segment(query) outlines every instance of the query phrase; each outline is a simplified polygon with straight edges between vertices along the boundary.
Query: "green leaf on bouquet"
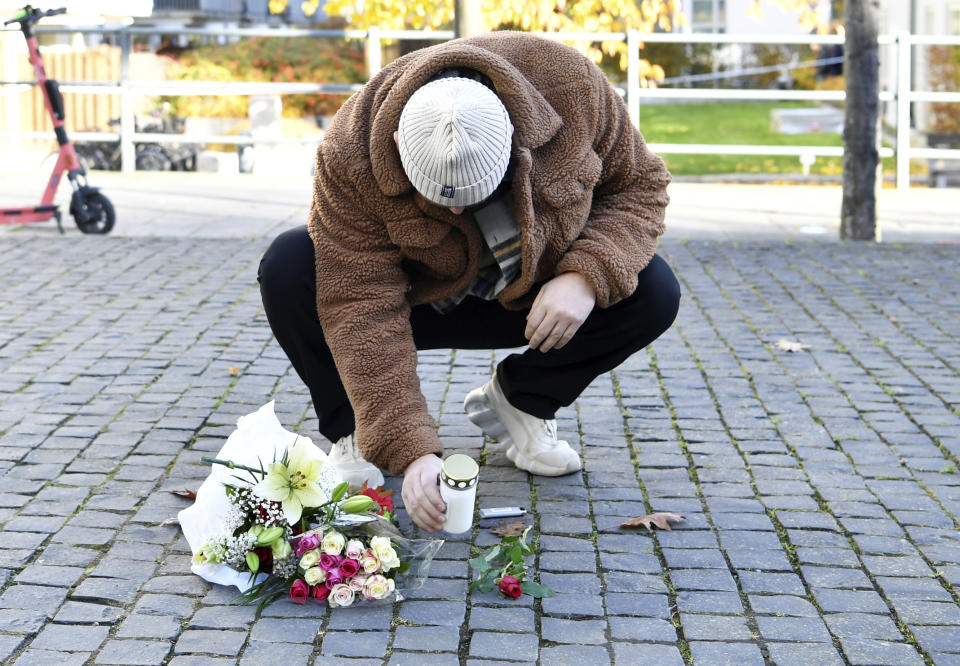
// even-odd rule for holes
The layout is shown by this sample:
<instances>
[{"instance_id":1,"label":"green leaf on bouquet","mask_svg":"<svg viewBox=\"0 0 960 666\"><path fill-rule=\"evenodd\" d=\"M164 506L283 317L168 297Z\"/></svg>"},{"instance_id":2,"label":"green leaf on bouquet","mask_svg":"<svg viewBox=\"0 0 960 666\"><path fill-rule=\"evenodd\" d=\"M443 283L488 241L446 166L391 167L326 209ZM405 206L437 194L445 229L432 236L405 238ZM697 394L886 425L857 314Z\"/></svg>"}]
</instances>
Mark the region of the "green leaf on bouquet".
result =
<instances>
[{"instance_id":1,"label":"green leaf on bouquet","mask_svg":"<svg viewBox=\"0 0 960 666\"><path fill-rule=\"evenodd\" d=\"M402 574L406 572L410 568L411 564L409 561L404 561L400 563L397 569L398 574Z\"/></svg>"},{"instance_id":2,"label":"green leaf on bouquet","mask_svg":"<svg viewBox=\"0 0 960 666\"><path fill-rule=\"evenodd\" d=\"M476 557L469 560L469 564L471 568L480 572L484 572L492 568L488 560L482 557Z\"/></svg>"},{"instance_id":3,"label":"green leaf on bouquet","mask_svg":"<svg viewBox=\"0 0 960 666\"><path fill-rule=\"evenodd\" d=\"M258 554L252 551L248 551L246 555L246 562L249 569L251 573L255 574L259 570L260 560Z\"/></svg>"},{"instance_id":4,"label":"green leaf on bouquet","mask_svg":"<svg viewBox=\"0 0 960 666\"><path fill-rule=\"evenodd\" d=\"M548 597L552 597L554 594L553 590L546 586L532 581L522 581L522 592L535 598Z\"/></svg>"},{"instance_id":5,"label":"green leaf on bouquet","mask_svg":"<svg viewBox=\"0 0 960 666\"><path fill-rule=\"evenodd\" d=\"M335 487L331 497L331 502L337 502L344 498L348 490L348 484L344 482Z\"/></svg>"},{"instance_id":6,"label":"green leaf on bouquet","mask_svg":"<svg viewBox=\"0 0 960 666\"><path fill-rule=\"evenodd\" d=\"M523 554L521 546L514 546L510 551L510 559L512 563L518 565L522 565L523 561Z\"/></svg>"}]
</instances>

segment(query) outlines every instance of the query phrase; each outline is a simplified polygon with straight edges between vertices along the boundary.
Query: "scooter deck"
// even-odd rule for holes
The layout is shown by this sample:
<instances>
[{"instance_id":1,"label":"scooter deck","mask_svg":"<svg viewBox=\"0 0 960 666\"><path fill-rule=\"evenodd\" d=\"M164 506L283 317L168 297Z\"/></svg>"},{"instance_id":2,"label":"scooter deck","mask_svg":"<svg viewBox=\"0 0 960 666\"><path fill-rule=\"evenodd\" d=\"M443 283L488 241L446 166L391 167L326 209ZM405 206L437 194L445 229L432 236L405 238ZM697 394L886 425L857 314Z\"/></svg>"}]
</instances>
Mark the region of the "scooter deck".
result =
<instances>
[{"instance_id":1,"label":"scooter deck","mask_svg":"<svg viewBox=\"0 0 960 666\"><path fill-rule=\"evenodd\" d=\"M47 221L54 217L60 218L59 206L55 205L42 205L30 207L5 209L0 210L0 225L11 225Z\"/></svg>"}]
</instances>

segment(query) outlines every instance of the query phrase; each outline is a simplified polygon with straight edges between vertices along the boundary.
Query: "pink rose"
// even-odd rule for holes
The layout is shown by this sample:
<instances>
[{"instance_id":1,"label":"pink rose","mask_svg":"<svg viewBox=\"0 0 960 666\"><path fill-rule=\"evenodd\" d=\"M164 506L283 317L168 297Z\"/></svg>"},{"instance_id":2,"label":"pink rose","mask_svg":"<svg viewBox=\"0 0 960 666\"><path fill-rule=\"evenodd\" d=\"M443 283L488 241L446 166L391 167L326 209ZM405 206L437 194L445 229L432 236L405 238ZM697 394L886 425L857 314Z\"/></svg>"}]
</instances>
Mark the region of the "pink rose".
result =
<instances>
[{"instance_id":1,"label":"pink rose","mask_svg":"<svg viewBox=\"0 0 960 666\"><path fill-rule=\"evenodd\" d=\"M337 585L343 583L344 579L340 574L339 569L335 569L327 572L327 577L325 581L325 585L330 589L331 589Z\"/></svg>"},{"instance_id":2,"label":"pink rose","mask_svg":"<svg viewBox=\"0 0 960 666\"><path fill-rule=\"evenodd\" d=\"M326 600L330 593L330 589L326 587L323 583L312 588L312 596L314 600L320 602Z\"/></svg>"},{"instance_id":3,"label":"pink rose","mask_svg":"<svg viewBox=\"0 0 960 666\"><path fill-rule=\"evenodd\" d=\"M359 564L356 560L347 558L340 563L340 574L345 578L350 578L356 575L360 568Z\"/></svg>"},{"instance_id":4,"label":"pink rose","mask_svg":"<svg viewBox=\"0 0 960 666\"><path fill-rule=\"evenodd\" d=\"M320 567L328 571L336 568L340 565L342 558L336 555L331 555L327 553L323 553L320 557Z\"/></svg>"},{"instance_id":5,"label":"pink rose","mask_svg":"<svg viewBox=\"0 0 960 666\"><path fill-rule=\"evenodd\" d=\"M311 533L301 538L298 543L297 546L296 554L298 558L308 551L319 548L320 540L318 535Z\"/></svg>"},{"instance_id":6,"label":"pink rose","mask_svg":"<svg viewBox=\"0 0 960 666\"><path fill-rule=\"evenodd\" d=\"M346 583L356 594L362 591L366 582L366 578L363 574L359 574L349 579Z\"/></svg>"},{"instance_id":7,"label":"pink rose","mask_svg":"<svg viewBox=\"0 0 960 666\"><path fill-rule=\"evenodd\" d=\"M298 604L305 604L309 594L309 587L304 580L298 579L290 586L289 595L291 601Z\"/></svg>"},{"instance_id":8,"label":"pink rose","mask_svg":"<svg viewBox=\"0 0 960 666\"><path fill-rule=\"evenodd\" d=\"M355 594L348 585L343 584L339 584L331 588L328 603L331 607L344 606L348 606L353 603Z\"/></svg>"},{"instance_id":9,"label":"pink rose","mask_svg":"<svg viewBox=\"0 0 960 666\"><path fill-rule=\"evenodd\" d=\"M363 543L358 540L349 540L346 545L345 552L346 557L359 561L362 556L364 549Z\"/></svg>"}]
</instances>

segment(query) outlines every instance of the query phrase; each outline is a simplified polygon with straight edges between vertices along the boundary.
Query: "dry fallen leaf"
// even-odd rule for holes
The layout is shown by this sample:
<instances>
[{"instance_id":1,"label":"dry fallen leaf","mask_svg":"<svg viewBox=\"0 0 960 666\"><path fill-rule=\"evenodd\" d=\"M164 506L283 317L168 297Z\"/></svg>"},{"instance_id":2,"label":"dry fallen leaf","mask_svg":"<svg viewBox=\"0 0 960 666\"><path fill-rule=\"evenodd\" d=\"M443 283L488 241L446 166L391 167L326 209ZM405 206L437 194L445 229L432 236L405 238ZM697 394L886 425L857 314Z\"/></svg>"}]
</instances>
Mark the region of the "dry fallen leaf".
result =
<instances>
[{"instance_id":1,"label":"dry fallen leaf","mask_svg":"<svg viewBox=\"0 0 960 666\"><path fill-rule=\"evenodd\" d=\"M776 349L783 351L792 352L806 351L811 349L811 345L784 339L780 339L775 344Z\"/></svg>"},{"instance_id":2,"label":"dry fallen leaf","mask_svg":"<svg viewBox=\"0 0 960 666\"><path fill-rule=\"evenodd\" d=\"M229 367L229 372L231 376L235 376L239 374L240 372L239 368L235 367Z\"/></svg>"},{"instance_id":3,"label":"dry fallen leaf","mask_svg":"<svg viewBox=\"0 0 960 666\"><path fill-rule=\"evenodd\" d=\"M378 495L380 495L393 498L395 491L393 490L384 490L384 486L381 485L373 489ZM365 480L357 494L362 493L369 488L367 481Z\"/></svg>"},{"instance_id":4,"label":"dry fallen leaf","mask_svg":"<svg viewBox=\"0 0 960 666\"><path fill-rule=\"evenodd\" d=\"M188 490L171 490L170 493L180 497L193 500L196 499L196 492Z\"/></svg>"},{"instance_id":5,"label":"dry fallen leaf","mask_svg":"<svg viewBox=\"0 0 960 666\"><path fill-rule=\"evenodd\" d=\"M621 528L631 528L643 526L648 530L652 530L654 526L667 531L672 531L669 522L679 522L685 519L682 515L666 512L658 512L651 514L645 515L633 518L621 524Z\"/></svg>"},{"instance_id":6,"label":"dry fallen leaf","mask_svg":"<svg viewBox=\"0 0 960 666\"><path fill-rule=\"evenodd\" d=\"M498 526L491 528L491 532L496 535L501 537L516 536L521 536L528 526L524 521L513 521L508 523L505 521L500 521Z\"/></svg>"}]
</instances>

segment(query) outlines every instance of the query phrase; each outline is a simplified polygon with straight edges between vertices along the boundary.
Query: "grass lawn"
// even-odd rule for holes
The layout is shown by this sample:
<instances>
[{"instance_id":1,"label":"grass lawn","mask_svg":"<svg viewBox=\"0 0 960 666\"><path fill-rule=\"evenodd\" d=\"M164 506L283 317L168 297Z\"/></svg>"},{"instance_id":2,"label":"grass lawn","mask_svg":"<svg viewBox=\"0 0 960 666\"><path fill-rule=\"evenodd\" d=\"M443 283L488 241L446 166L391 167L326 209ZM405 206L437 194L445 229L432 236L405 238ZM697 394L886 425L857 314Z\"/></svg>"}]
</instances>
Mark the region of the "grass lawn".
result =
<instances>
[{"instance_id":1,"label":"grass lawn","mask_svg":"<svg viewBox=\"0 0 960 666\"><path fill-rule=\"evenodd\" d=\"M685 143L779 145L809 145L840 146L843 142L838 134L817 133L790 135L776 133L771 130L771 110L775 108L808 108L816 105L787 102L765 103L749 103L652 104L640 106L640 128L647 141L653 143ZM787 156L706 155L663 154L668 166L675 175L703 175L729 173L777 173L792 174L803 173L799 157ZM812 174L841 174L843 161L838 157L818 157L811 169ZM895 168L893 158L886 158L884 162L884 172L892 172Z\"/></svg>"}]
</instances>

